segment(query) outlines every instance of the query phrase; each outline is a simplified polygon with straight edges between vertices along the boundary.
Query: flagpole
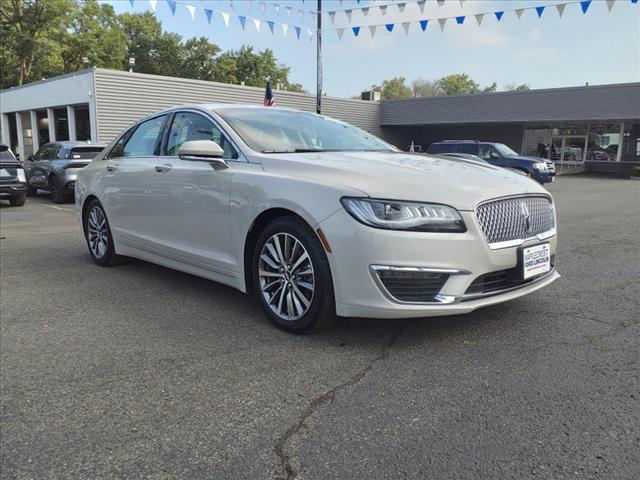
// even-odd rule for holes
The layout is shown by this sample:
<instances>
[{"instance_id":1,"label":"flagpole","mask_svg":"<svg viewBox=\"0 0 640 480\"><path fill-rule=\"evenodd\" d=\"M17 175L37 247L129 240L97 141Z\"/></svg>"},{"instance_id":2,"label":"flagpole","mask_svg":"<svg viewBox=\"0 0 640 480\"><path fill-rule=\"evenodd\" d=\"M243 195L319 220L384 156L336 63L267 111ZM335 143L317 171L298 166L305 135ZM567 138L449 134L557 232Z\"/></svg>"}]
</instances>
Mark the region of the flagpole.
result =
<instances>
[{"instance_id":1,"label":"flagpole","mask_svg":"<svg viewBox=\"0 0 640 480\"><path fill-rule=\"evenodd\" d=\"M322 0L317 0L317 69L317 81L316 104L316 111L319 115L321 112L322 83L322 59L321 55L322 25Z\"/></svg>"}]
</instances>

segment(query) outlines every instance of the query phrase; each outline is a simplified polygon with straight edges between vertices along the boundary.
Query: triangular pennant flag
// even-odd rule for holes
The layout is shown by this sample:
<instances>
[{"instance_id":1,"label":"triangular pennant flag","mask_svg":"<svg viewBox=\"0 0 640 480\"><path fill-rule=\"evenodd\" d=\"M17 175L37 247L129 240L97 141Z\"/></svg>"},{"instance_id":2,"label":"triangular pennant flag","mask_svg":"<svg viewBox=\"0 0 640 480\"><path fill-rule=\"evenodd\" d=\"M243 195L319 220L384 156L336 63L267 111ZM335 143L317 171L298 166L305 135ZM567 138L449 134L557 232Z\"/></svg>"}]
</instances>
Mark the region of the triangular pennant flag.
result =
<instances>
[{"instance_id":1,"label":"triangular pennant flag","mask_svg":"<svg viewBox=\"0 0 640 480\"><path fill-rule=\"evenodd\" d=\"M190 14L192 18L193 19L194 19L196 7L192 5L186 5L186 7Z\"/></svg>"},{"instance_id":2,"label":"triangular pennant flag","mask_svg":"<svg viewBox=\"0 0 640 480\"><path fill-rule=\"evenodd\" d=\"M447 18L441 18L443 19L438 19L438 20L440 27L441 31L443 31L447 20Z\"/></svg>"},{"instance_id":3,"label":"triangular pennant flag","mask_svg":"<svg viewBox=\"0 0 640 480\"><path fill-rule=\"evenodd\" d=\"M408 34L410 26L410 22L403 22L402 25L404 29L406 35L407 34Z\"/></svg>"},{"instance_id":4,"label":"triangular pennant flag","mask_svg":"<svg viewBox=\"0 0 640 480\"><path fill-rule=\"evenodd\" d=\"M287 6L286 5L285 10L287 15L289 16L291 15L291 11L292 11L291 7Z\"/></svg>"},{"instance_id":5,"label":"triangular pennant flag","mask_svg":"<svg viewBox=\"0 0 640 480\"><path fill-rule=\"evenodd\" d=\"M417 6L418 6L422 15L424 12L426 1L427 0L420 0L417 2Z\"/></svg>"},{"instance_id":6,"label":"triangular pennant flag","mask_svg":"<svg viewBox=\"0 0 640 480\"><path fill-rule=\"evenodd\" d=\"M352 30L355 37L357 37L359 35L360 31L360 27L358 26L356 27L352 27Z\"/></svg>"},{"instance_id":7,"label":"triangular pennant flag","mask_svg":"<svg viewBox=\"0 0 640 480\"><path fill-rule=\"evenodd\" d=\"M464 1L466 0L459 0L460 6L462 9L464 6Z\"/></svg>"},{"instance_id":8,"label":"triangular pennant flag","mask_svg":"<svg viewBox=\"0 0 640 480\"><path fill-rule=\"evenodd\" d=\"M372 25L374 26L369 26L369 30L372 38L374 38L377 27L376 25Z\"/></svg>"},{"instance_id":9,"label":"triangular pennant flag","mask_svg":"<svg viewBox=\"0 0 640 480\"><path fill-rule=\"evenodd\" d=\"M560 18L563 14L566 6L566 4L559 4L557 5L556 6L557 10Z\"/></svg>"},{"instance_id":10,"label":"triangular pennant flag","mask_svg":"<svg viewBox=\"0 0 640 480\"><path fill-rule=\"evenodd\" d=\"M587 10L588 10L591 3L591 0L587 0L585 1L581 1L580 3L583 14L586 14Z\"/></svg>"},{"instance_id":11,"label":"triangular pennant flag","mask_svg":"<svg viewBox=\"0 0 640 480\"><path fill-rule=\"evenodd\" d=\"M393 31L394 25L395 24L391 23L389 24L385 24L385 27L387 31L391 32Z\"/></svg>"},{"instance_id":12,"label":"triangular pennant flag","mask_svg":"<svg viewBox=\"0 0 640 480\"><path fill-rule=\"evenodd\" d=\"M424 31L425 31L428 25L428 20L420 20L420 26L423 32Z\"/></svg>"},{"instance_id":13,"label":"triangular pennant flag","mask_svg":"<svg viewBox=\"0 0 640 480\"><path fill-rule=\"evenodd\" d=\"M130 3L133 8L134 5L134 0L129 0Z\"/></svg>"},{"instance_id":14,"label":"triangular pennant flag","mask_svg":"<svg viewBox=\"0 0 640 480\"><path fill-rule=\"evenodd\" d=\"M261 13L265 13L266 7L265 2L260 2L260 7Z\"/></svg>"},{"instance_id":15,"label":"triangular pennant flag","mask_svg":"<svg viewBox=\"0 0 640 480\"><path fill-rule=\"evenodd\" d=\"M230 7L233 8L234 8L234 5L233 0L229 0Z\"/></svg>"},{"instance_id":16,"label":"triangular pennant flag","mask_svg":"<svg viewBox=\"0 0 640 480\"><path fill-rule=\"evenodd\" d=\"M260 26L261 22L259 19L253 18L252 19L252 20L256 29L259 33L260 30Z\"/></svg>"},{"instance_id":17,"label":"triangular pennant flag","mask_svg":"<svg viewBox=\"0 0 640 480\"><path fill-rule=\"evenodd\" d=\"M157 0L148 0L151 8L155 13L157 5Z\"/></svg>"},{"instance_id":18,"label":"triangular pennant flag","mask_svg":"<svg viewBox=\"0 0 640 480\"><path fill-rule=\"evenodd\" d=\"M280 12L280 5L276 3L274 4L274 8L277 14L278 13Z\"/></svg>"},{"instance_id":19,"label":"triangular pennant flag","mask_svg":"<svg viewBox=\"0 0 640 480\"><path fill-rule=\"evenodd\" d=\"M545 6L539 6L535 8L535 9L537 13L539 19L541 17L545 9Z\"/></svg>"},{"instance_id":20,"label":"triangular pennant flag","mask_svg":"<svg viewBox=\"0 0 640 480\"><path fill-rule=\"evenodd\" d=\"M631 0L632 5L633 4L637 4L638 2L638 0Z\"/></svg>"},{"instance_id":21,"label":"triangular pennant flag","mask_svg":"<svg viewBox=\"0 0 640 480\"><path fill-rule=\"evenodd\" d=\"M229 27L229 22L230 16L228 13L224 12L220 12L226 27Z\"/></svg>"},{"instance_id":22,"label":"triangular pennant flag","mask_svg":"<svg viewBox=\"0 0 640 480\"><path fill-rule=\"evenodd\" d=\"M364 16L368 16L369 11L369 7L363 7L361 10L361 11L363 15Z\"/></svg>"},{"instance_id":23,"label":"triangular pennant flag","mask_svg":"<svg viewBox=\"0 0 640 480\"><path fill-rule=\"evenodd\" d=\"M245 29L246 20L246 16L238 16L238 19L240 23L243 30Z\"/></svg>"},{"instance_id":24,"label":"triangular pennant flag","mask_svg":"<svg viewBox=\"0 0 640 480\"><path fill-rule=\"evenodd\" d=\"M383 16L386 15L387 11L387 5L382 5L378 7L380 11L380 12Z\"/></svg>"},{"instance_id":25,"label":"triangular pennant flag","mask_svg":"<svg viewBox=\"0 0 640 480\"><path fill-rule=\"evenodd\" d=\"M524 9L516 9L515 12L519 20L521 18L524 11Z\"/></svg>"},{"instance_id":26,"label":"triangular pennant flag","mask_svg":"<svg viewBox=\"0 0 640 480\"><path fill-rule=\"evenodd\" d=\"M296 33L296 35L298 40L300 39L301 29L301 27L295 26L294 25L294 29Z\"/></svg>"},{"instance_id":27,"label":"triangular pennant flag","mask_svg":"<svg viewBox=\"0 0 640 480\"><path fill-rule=\"evenodd\" d=\"M494 13L496 14L495 15L498 21L500 21L504 13L504 11L498 11Z\"/></svg>"},{"instance_id":28,"label":"triangular pennant flag","mask_svg":"<svg viewBox=\"0 0 640 480\"><path fill-rule=\"evenodd\" d=\"M344 12L347 18L348 22L351 22L352 14L352 10L350 9L348 9L344 11Z\"/></svg>"},{"instance_id":29,"label":"triangular pennant flag","mask_svg":"<svg viewBox=\"0 0 640 480\"><path fill-rule=\"evenodd\" d=\"M301 18L299 19L304 20L304 17L305 11L301 9L298 10L300 17Z\"/></svg>"},{"instance_id":30,"label":"triangular pennant flag","mask_svg":"<svg viewBox=\"0 0 640 480\"><path fill-rule=\"evenodd\" d=\"M311 41L313 37L313 34L311 29L310 28L306 28L306 31L309 37L310 42Z\"/></svg>"},{"instance_id":31,"label":"triangular pennant flag","mask_svg":"<svg viewBox=\"0 0 640 480\"><path fill-rule=\"evenodd\" d=\"M343 28L338 28L336 31L339 40L341 40L342 39L344 32L345 29Z\"/></svg>"},{"instance_id":32,"label":"triangular pennant flag","mask_svg":"<svg viewBox=\"0 0 640 480\"><path fill-rule=\"evenodd\" d=\"M483 20L484 14L476 14L475 17L477 21L478 26L481 26Z\"/></svg>"},{"instance_id":33,"label":"triangular pennant flag","mask_svg":"<svg viewBox=\"0 0 640 480\"><path fill-rule=\"evenodd\" d=\"M213 15L213 11L209 9L204 9L205 14L207 18L209 24L211 24L212 17Z\"/></svg>"},{"instance_id":34,"label":"triangular pennant flag","mask_svg":"<svg viewBox=\"0 0 640 480\"><path fill-rule=\"evenodd\" d=\"M176 5L176 1L174 0L166 0L169 7L171 11L172 15L174 15L175 17Z\"/></svg>"},{"instance_id":35,"label":"triangular pennant flag","mask_svg":"<svg viewBox=\"0 0 640 480\"><path fill-rule=\"evenodd\" d=\"M272 34L274 33L274 22L272 21L268 21L266 22L267 24L269 29Z\"/></svg>"},{"instance_id":36,"label":"triangular pennant flag","mask_svg":"<svg viewBox=\"0 0 640 480\"><path fill-rule=\"evenodd\" d=\"M615 0L608 0L606 1L607 5L608 11L611 11L613 6L615 2Z\"/></svg>"},{"instance_id":37,"label":"triangular pennant flag","mask_svg":"<svg viewBox=\"0 0 640 480\"><path fill-rule=\"evenodd\" d=\"M458 25L462 25L464 23L465 17L466 16L456 16L456 21Z\"/></svg>"},{"instance_id":38,"label":"triangular pennant flag","mask_svg":"<svg viewBox=\"0 0 640 480\"><path fill-rule=\"evenodd\" d=\"M335 11L329 11L328 14L332 24L334 24L335 18Z\"/></svg>"},{"instance_id":39,"label":"triangular pennant flag","mask_svg":"<svg viewBox=\"0 0 640 480\"><path fill-rule=\"evenodd\" d=\"M286 37L288 30L289 25L287 24L281 24L281 27L283 32L283 36L285 36Z\"/></svg>"},{"instance_id":40,"label":"triangular pennant flag","mask_svg":"<svg viewBox=\"0 0 640 480\"><path fill-rule=\"evenodd\" d=\"M400 13L403 13L405 11L406 3L398 3L397 6Z\"/></svg>"}]
</instances>

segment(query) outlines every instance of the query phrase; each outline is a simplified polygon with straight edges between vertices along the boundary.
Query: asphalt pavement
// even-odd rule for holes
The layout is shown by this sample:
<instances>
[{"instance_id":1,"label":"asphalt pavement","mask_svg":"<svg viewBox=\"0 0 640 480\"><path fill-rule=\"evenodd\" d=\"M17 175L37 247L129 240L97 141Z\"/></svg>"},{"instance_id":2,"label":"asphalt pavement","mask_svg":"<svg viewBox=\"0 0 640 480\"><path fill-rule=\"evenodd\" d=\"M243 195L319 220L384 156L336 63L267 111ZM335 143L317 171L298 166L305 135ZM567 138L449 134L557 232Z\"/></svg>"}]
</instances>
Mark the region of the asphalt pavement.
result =
<instances>
[{"instance_id":1,"label":"asphalt pavement","mask_svg":"<svg viewBox=\"0 0 640 480\"><path fill-rule=\"evenodd\" d=\"M53 205L46 195L30 198L23 208L0 205L0 478L5 479L489 479L640 479L640 181L565 175L549 187L556 200L559 219L558 283L524 298L462 316L393 321L362 319L346 321L336 328L309 336L294 336L272 327L252 300L231 288L139 261L112 268L100 268L92 262L70 205Z\"/></svg>"}]
</instances>

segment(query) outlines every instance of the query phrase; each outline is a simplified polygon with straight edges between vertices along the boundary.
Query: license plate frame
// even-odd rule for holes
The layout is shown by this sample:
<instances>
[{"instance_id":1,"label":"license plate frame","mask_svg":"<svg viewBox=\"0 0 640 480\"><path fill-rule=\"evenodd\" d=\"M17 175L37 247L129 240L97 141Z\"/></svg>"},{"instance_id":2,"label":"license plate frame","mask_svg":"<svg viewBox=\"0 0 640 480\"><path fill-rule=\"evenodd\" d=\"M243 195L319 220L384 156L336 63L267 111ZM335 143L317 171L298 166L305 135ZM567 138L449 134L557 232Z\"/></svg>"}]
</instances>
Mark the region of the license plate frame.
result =
<instances>
[{"instance_id":1,"label":"license plate frame","mask_svg":"<svg viewBox=\"0 0 640 480\"><path fill-rule=\"evenodd\" d=\"M547 273L551 271L551 258L550 243L546 242L519 248L518 255L519 273L521 280L528 280Z\"/></svg>"}]
</instances>

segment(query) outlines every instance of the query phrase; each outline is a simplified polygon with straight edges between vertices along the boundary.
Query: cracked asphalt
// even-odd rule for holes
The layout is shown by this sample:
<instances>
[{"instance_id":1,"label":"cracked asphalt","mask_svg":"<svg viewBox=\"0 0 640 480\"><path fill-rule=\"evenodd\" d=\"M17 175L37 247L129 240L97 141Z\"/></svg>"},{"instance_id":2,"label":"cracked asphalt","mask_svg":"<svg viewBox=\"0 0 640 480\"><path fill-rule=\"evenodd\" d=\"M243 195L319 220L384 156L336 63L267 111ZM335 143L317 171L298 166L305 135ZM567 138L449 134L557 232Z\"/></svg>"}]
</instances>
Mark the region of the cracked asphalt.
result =
<instances>
[{"instance_id":1,"label":"cracked asphalt","mask_svg":"<svg viewBox=\"0 0 640 480\"><path fill-rule=\"evenodd\" d=\"M0 207L0 475L2 479L447 479L640 479L640 181L565 175L549 187L557 201L560 237L557 260L562 279L544 290L518 300L462 316L402 321L348 320L337 328L311 336L293 336L271 327L252 300L225 286L139 261L106 270L92 264L70 205L54 206L45 195L30 199L24 208Z\"/></svg>"}]
</instances>

